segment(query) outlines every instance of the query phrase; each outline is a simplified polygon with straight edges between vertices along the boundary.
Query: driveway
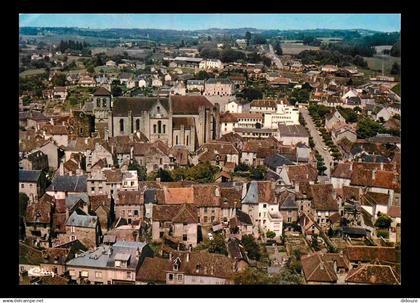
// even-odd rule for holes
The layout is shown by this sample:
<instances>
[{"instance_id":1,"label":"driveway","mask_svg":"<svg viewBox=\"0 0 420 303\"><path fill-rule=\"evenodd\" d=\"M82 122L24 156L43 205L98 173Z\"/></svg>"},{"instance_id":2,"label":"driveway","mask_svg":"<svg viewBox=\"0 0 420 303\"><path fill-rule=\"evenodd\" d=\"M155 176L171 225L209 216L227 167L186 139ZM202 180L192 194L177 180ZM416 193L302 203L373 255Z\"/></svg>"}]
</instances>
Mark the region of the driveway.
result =
<instances>
[{"instance_id":1,"label":"driveway","mask_svg":"<svg viewBox=\"0 0 420 303\"><path fill-rule=\"evenodd\" d=\"M333 162L333 158L330 154L328 150L324 150L324 148L327 148L314 123L310 115L309 116L309 111L305 108L300 108L300 111L306 123L306 125L309 130L314 142L315 146L315 148L322 157L324 160L325 165L327 168L325 172L325 173L329 178L330 176L330 166L331 166Z\"/></svg>"}]
</instances>

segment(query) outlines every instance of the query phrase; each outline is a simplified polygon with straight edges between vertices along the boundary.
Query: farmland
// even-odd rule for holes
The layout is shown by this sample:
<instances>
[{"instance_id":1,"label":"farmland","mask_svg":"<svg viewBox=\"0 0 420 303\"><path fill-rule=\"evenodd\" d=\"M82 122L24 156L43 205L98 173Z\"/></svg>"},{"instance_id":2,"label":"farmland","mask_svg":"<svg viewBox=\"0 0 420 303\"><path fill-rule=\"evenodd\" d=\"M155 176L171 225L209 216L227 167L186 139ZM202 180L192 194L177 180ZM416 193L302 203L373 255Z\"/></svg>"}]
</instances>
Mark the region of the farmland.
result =
<instances>
[{"instance_id":1,"label":"farmland","mask_svg":"<svg viewBox=\"0 0 420 303\"><path fill-rule=\"evenodd\" d=\"M283 52L284 55L295 55L305 50L317 50L321 49L319 47L304 45L301 43L281 43L281 45Z\"/></svg>"},{"instance_id":2,"label":"farmland","mask_svg":"<svg viewBox=\"0 0 420 303\"><path fill-rule=\"evenodd\" d=\"M385 74L389 74L393 63L396 62L400 64L401 64L401 58L397 57L393 57L389 56L381 57L373 56L375 57L364 57L368 64L369 69L377 71L382 71L382 62L384 62L384 70Z\"/></svg>"}]
</instances>

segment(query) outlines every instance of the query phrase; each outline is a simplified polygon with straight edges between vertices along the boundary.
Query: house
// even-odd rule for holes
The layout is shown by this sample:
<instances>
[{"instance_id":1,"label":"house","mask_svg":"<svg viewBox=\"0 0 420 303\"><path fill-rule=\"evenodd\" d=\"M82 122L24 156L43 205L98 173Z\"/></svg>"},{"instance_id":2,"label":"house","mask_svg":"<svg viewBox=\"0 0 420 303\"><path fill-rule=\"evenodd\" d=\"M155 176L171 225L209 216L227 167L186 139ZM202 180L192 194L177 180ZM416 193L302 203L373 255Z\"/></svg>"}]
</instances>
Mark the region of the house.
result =
<instances>
[{"instance_id":1,"label":"house","mask_svg":"<svg viewBox=\"0 0 420 303\"><path fill-rule=\"evenodd\" d=\"M136 284L147 284L151 285L156 284L166 284L166 272L170 267L170 260L165 258L153 257L146 257L143 263L140 267L136 275Z\"/></svg>"},{"instance_id":2,"label":"house","mask_svg":"<svg viewBox=\"0 0 420 303\"><path fill-rule=\"evenodd\" d=\"M239 210L236 210L235 214L229 221L229 227L231 234L236 235L234 234L239 234L240 236L247 235L253 235L253 223L251 218L249 214L238 209Z\"/></svg>"},{"instance_id":3,"label":"house","mask_svg":"<svg viewBox=\"0 0 420 303\"><path fill-rule=\"evenodd\" d=\"M54 99L65 100L67 97L68 96L67 87L59 86L55 86L53 90L53 97Z\"/></svg>"},{"instance_id":4,"label":"house","mask_svg":"<svg viewBox=\"0 0 420 303\"><path fill-rule=\"evenodd\" d=\"M374 264L375 262L380 264L397 265L399 262L398 253L395 247L375 246L352 245L345 247L343 252L352 264L353 268L357 268L360 264Z\"/></svg>"},{"instance_id":5,"label":"house","mask_svg":"<svg viewBox=\"0 0 420 303\"><path fill-rule=\"evenodd\" d=\"M350 262L344 255L336 253L315 253L301 257L302 269L304 276L305 282L308 284L339 284L344 283L344 279L345 275L350 269Z\"/></svg>"},{"instance_id":6,"label":"house","mask_svg":"<svg viewBox=\"0 0 420 303\"><path fill-rule=\"evenodd\" d=\"M205 88L203 94L205 96L229 96L233 95L234 91L233 83L228 79L224 78L211 78L205 81Z\"/></svg>"},{"instance_id":7,"label":"house","mask_svg":"<svg viewBox=\"0 0 420 303\"><path fill-rule=\"evenodd\" d=\"M137 170L132 170L128 171L124 171L122 175L122 184L120 190L123 191L137 191L138 189L138 174Z\"/></svg>"},{"instance_id":8,"label":"house","mask_svg":"<svg viewBox=\"0 0 420 303\"><path fill-rule=\"evenodd\" d=\"M139 242L118 241L112 245L102 245L94 250L80 255L66 263L67 269L72 280L80 284L134 284L136 279L136 274L146 257L153 257L153 252L147 243Z\"/></svg>"},{"instance_id":9,"label":"house","mask_svg":"<svg viewBox=\"0 0 420 303\"><path fill-rule=\"evenodd\" d=\"M266 112L259 110L260 113L264 113L264 128L278 129L277 128L279 124L284 125L290 126L295 125L299 126L299 112L298 108L290 105L284 104L284 101L276 101L275 111ZM257 100L255 100L251 104L251 111L254 111L256 107L255 106Z\"/></svg>"},{"instance_id":10,"label":"house","mask_svg":"<svg viewBox=\"0 0 420 303\"><path fill-rule=\"evenodd\" d=\"M200 94L204 91L205 85L205 81L203 80L187 80L187 84L186 87L188 92L190 93L195 92L199 92Z\"/></svg>"},{"instance_id":11,"label":"house","mask_svg":"<svg viewBox=\"0 0 420 303\"><path fill-rule=\"evenodd\" d=\"M264 164L273 171L277 174L279 175L284 165L293 165L294 163L287 158L277 153L267 156L264 160Z\"/></svg>"},{"instance_id":12,"label":"house","mask_svg":"<svg viewBox=\"0 0 420 303\"><path fill-rule=\"evenodd\" d=\"M87 176L54 176L51 184L46 190L47 194L54 196L57 199L63 199L70 194L75 193L87 193Z\"/></svg>"},{"instance_id":13,"label":"house","mask_svg":"<svg viewBox=\"0 0 420 303\"><path fill-rule=\"evenodd\" d=\"M96 80L92 77L88 75L81 75L78 81L78 85L82 86L83 87L95 87L97 83L96 84Z\"/></svg>"},{"instance_id":14,"label":"house","mask_svg":"<svg viewBox=\"0 0 420 303\"><path fill-rule=\"evenodd\" d=\"M298 221L299 207L296 200L296 195L295 193L287 189L285 190L279 194L278 198L279 204L279 209L284 221L284 225L291 224L296 224Z\"/></svg>"},{"instance_id":15,"label":"house","mask_svg":"<svg viewBox=\"0 0 420 303\"><path fill-rule=\"evenodd\" d=\"M197 244L197 234L198 212L197 207L190 204L183 204L179 205L154 205L151 223L152 225L152 241L161 241L165 238L168 238L178 244L182 244L186 247L195 247Z\"/></svg>"},{"instance_id":16,"label":"house","mask_svg":"<svg viewBox=\"0 0 420 303\"><path fill-rule=\"evenodd\" d=\"M133 148L133 157L141 166L145 166L148 173L156 171L160 168L165 169L170 169L171 160L168 155L169 151L168 146L164 143L158 141L154 143L134 143Z\"/></svg>"},{"instance_id":17,"label":"house","mask_svg":"<svg viewBox=\"0 0 420 303\"><path fill-rule=\"evenodd\" d=\"M274 186L275 184L270 181L251 181L245 196L241 202L241 210L249 215L253 222L254 228L260 227L264 233L268 231L272 231L276 233L275 239L278 239L282 235L283 225L283 218L279 210L279 205L274 193ZM254 230L254 233L258 235L258 231Z\"/></svg>"},{"instance_id":18,"label":"house","mask_svg":"<svg viewBox=\"0 0 420 303\"><path fill-rule=\"evenodd\" d=\"M66 242L78 240L84 245L90 249L96 247L99 243L100 235L101 235L98 218L97 216L88 215L76 209L69 217L66 222L65 227L66 232L64 235L60 235L61 239L62 239Z\"/></svg>"},{"instance_id":19,"label":"house","mask_svg":"<svg viewBox=\"0 0 420 303\"><path fill-rule=\"evenodd\" d=\"M309 134L307 130L304 126L300 125L292 125L278 124L278 135L277 139L282 142L283 145L296 145L299 143L303 143L307 145L309 145Z\"/></svg>"},{"instance_id":20,"label":"house","mask_svg":"<svg viewBox=\"0 0 420 303\"><path fill-rule=\"evenodd\" d=\"M222 218L221 207L221 198L220 187L216 185L208 184L200 184L198 185L192 185L194 206L195 205L198 211L199 221L202 226L210 226L215 223L219 222L220 224Z\"/></svg>"},{"instance_id":21,"label":"house","mask_svg":"<svg viewBox=\"0 0 420 303\"><path fill-rule=\"evenodd\" d=\"M62 152L54 141L50 139L50 140L45 141L38 149L46 155L47 155L48 159L48 165L52 170L56 170L57 169L59 165L59 161L61 157Z\"/></svg>"},{"instance_id":22,"label":"house","mask_svg":"<svg viewBox=\"0 0 420 303\"><path fill-rule=\"evenodd\" d=\"M19 170L19 192L26 194L31 202L35 202L40 197L44 194L46 186L46 177L44 173L40 170Z\"/></svg>"},{"instance_id":23,"label":"house","mask_svg":"<svg viewBox=\"0 0 420 303\"><path fill-rule=\"evenodd\" d=\"M49 247L50 236L52 219L52 209L55 202L53 197L45 194L36 202L31 203L26 207L25 223L25 227L26 237L34 246L41 247Z\"/></svg>"},{"instance_id":24,"label":"house","mask_svg":"<svg viewBox=\"0 0 420 303\"><path fill-rule=\"evenodd\" d=\"M116 218L122 218L126 219L129 225L133 221L142 221L144 216L144 194L139 191L119 191L117 195L117 199L115 203L115 212Z\"/></svg>"},{"instance_id":25,"label":"house","mask_svg":"<svg viewBox=\"0 0 420 303\"><path fill-rule=\"evenodd\" d=\"M327 73L336 73L338 71L338 67L334 65L330 65L326 64L328 65L323 65L321 69L322 72Z\"/></svg>"},{"instance_id":26,"label":"house","mask_svg":"<svg viewBox=\"0 0 420 303\"><path fill-rule=\"evenodd\" d=\"M192 160L196 164L200 162L203 163L208 161L213 165L215 165L223 167L227 162L231 162L239 165L239 151L231 143L223 142L213 142L211 143L206 143L201 146L196 153L196 157Z\"/></svg>"},{"instance_id":27,"label":"house","mask_svg":"<svg viewBox=\"0 0 420 303\"><path fill-rule=\"evenodd\" d=\"M236 113L242 113L243 106L236 100L232 100L225 104L224 110L225 112Z\"/></svg>"},{"instance_id":28,"label":"house","mask_svg":"<svg viewBox=\"0 0 420 303\"><path fill-rule=\"evenodd\" d=\"M102 232L100 233L104 234L107 232L112 223L111 211L114 207L112 199L107 195L90 195L89 198L89 207L91 212L95 213L98 218L100 227Z\"/></svg>"},{"instance_id":29,"label":"house","mask_svg":"<svg viewBox=\"0 0 420 303\"><path fill-rule=\"evenodd\" d=\"M171 285L218 285L233 284L233 276L238 270L236 261L228 257L218 254L214 254L202 251L197 252L188 252L179 256L175 255L170 257L170 266L166 272L166 284Z\"/></svg>"},{"instance_id":30,"label":"house","mask_svg":"<svg viewBox=\"0 0 420 303\"><path fill-rule=\"evenodd\" d=\"M362 284L367 285L401 285L401 277L396 268L385 264L381 265L377 264L364 264L360 266L351 270L346 277L345 282L350 285L358 285Z\"/></svg>"},{"instance_id":31,"label":"house","mask_svg":"<svg viewBox=\"0 0 420 303\"><path fill-rule=\"evenodd\" d=\"M390 120L393 116L402 114L399 108L389 106L381 109L376 115L376 120L381 120L386 121Z\"/></svg>"},{"instance_id":32,"label":"house","mask_svg":"<svg viewBox=\"0 0 420 303\"><path fill-rule=\"evenodd\" d=\"M153 210L153 206L158 203L156 195L156 189L154 188L146 188L148 189L144 190L144 210L145 208L144 217L146 219L152 219Z\"/></svg>"},{"instance_id":33,"label":"house","mask_svg":"<svg viewBox=\"0 0 420 303\"><path fill-rule=\"evenodd\" d=\"M332 184L309 184L308 198L311 199L311 207L313 211L313 217L319 225L322 228L326 230L330 227L329 217L338 212L338 202L334 196Z\"/></svg>"},{"instance_id":34,"label":"house","mask_svg":"<svg viewBox=\"0 0 420 303\"><path fill-rule=\"evenodd\" d=\"M337 127L332 129L331 133L332 141L336 143L345 138L349 141L352 142L356 142L357 140L357 135L354 129L351 127L347 125L342 125L344 126Z\"/></svg>"},{"instance_id":35,"label":"house","mask_svg":"<svg viewBox=\"0 0 420 303\"><path fill-rule=\"evenodd\" d=\"M299 164L295 165L288 165L283 168L280 174L281 181L286 185L290 185L294 186L300 182L309 182L313 184L317 179L318 173L316 168L309 164Z\"/></svg>"},{"instance_id":36,"label":"house","mask_svg":"<svg viewBox=\"0 0 420 303\"><path fill-rule=\"evenodd\" d=\"M223 69L223 65L221 61L218 59L205 59L207 60L202 60L199 64L199 69L202 70L211 70L216 69L218 70Z\"/></svg>"},{"instance_id":37,"label":"house","mask_svg":"<svg viewBox=\"0 0 420 303\"><path fill-rule=\"evenodd\" d=\"M339 111L334 109L332 112L328 113L325 117L325 127L328 131L329 130L333 129L334 126L338 124L345 124L345 118L341 115Z\"/></svg>"},{"instance_id":38,"label":"house","mask_svg":"<svg viewBox=\"0 0 420 303\"><path fill-rule=\"evenodd\" d=\"M20 161L20 168L24 170L48 170L49 166L48 161L48 156L41 151L39 150L38 150L26 155L26 157Z\"/></svg>"}]
</instances>

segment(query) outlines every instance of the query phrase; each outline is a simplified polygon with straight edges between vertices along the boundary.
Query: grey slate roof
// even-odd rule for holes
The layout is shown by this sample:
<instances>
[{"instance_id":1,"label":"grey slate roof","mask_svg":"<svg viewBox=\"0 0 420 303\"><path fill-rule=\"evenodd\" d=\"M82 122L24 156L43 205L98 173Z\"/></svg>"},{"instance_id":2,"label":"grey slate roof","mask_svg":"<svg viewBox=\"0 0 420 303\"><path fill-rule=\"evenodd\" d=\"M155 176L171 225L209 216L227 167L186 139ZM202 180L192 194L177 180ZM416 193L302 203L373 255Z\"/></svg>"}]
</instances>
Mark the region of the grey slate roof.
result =
<instances>
[{"instance_id":1,"label":"grey slate roof","mask_svg":"<svg viewBox=\"0 0 420 303\"><path fill-rule=\"evenodd\" d=\"M204 83L209 84L215 84L219 83L224 84L232 84L231 80L226 78L211 78L209 79Z\"/></svg>"},{"instance_id":2,"label":"grey slate roof","mask_svg":"<svg viewBox=\"0 0 420 303\"><path fill-rule=\"evenodd\" d=\"M286 165L293 165L294 163L285 157L279 154L273 154L275 155L271 155L265 158L264 163L266 165L272 169L274 170L278 167Z\"/></svg>"},{"instance_id":3,"label":"grey slate roof","mask_svg":"<svg viewBox=\"0 0 420 303\"><path fill-rule=\"evenodd\" d=\"M53 180L52 179L52 183L47 189L47 191L53 191L76 192L87 192L87 176L55 176Z\"/></svg>"},{"instance_id":4,"label":"grey slate roof","mask_svg":"<svg viewBox=\"0 0 420 303\"><path fill-rule=\"evenodd\" d=\"M113 105L113 109L112 109L114 116L127 116L130 110L134 116L140 116L143 111L149 111L159 100L161 105L168 111L169 109L169 102L168 98L143 97L139 98L140 97L121 97L116 99Z\"/></svg>"},{"instance_id":5,"label":"grey slate roof","mask_svg":"<svg viewBox=\"0 0 420 303\"><path fill-rule=\"evenodd\" d=\"M87 203L89 202L89 198L87 193L82 192L80 193L70 194L66 197L65 202L66 208L71 209L79 200L83 200L86 204Z\"/></svg>"},{"instance_id":6,"label":"grey slate roof","mask_svg":"<svg viewBox=\"0 0 420 303\"><path fill-rule=\"evenodd\" d=\"M19 182L29 182L34 183L38 182L39 179L42 172L41 170L19 170Z\"/></svg>"},{"instance_id":7,"label":"grey slate roof","mask_svg":"<svg viewBox=\"0 0 420 303\"><path fill-rule=\"evenodd\" d=\"M289 194L285 200L280 207L280 210L287 210L298 209L298 207L295 200L295 195L293 194Z\"/></svg>"},{"instance_id":8,"label":"grey slate roof","mask_svg":"<svg viewBox=\"0 0 420 303\"><path fill-rule=\"evenodd\" d=\"M257 182L253 181L252 180L250 184L249 182L249 187L245 196L241 203L244 204L258 204L258 186Z\"/></svg>"},{"instance_id":9,"label":"grey slate roof","mask_svg":"<svg viewBox=\"0 0 420 303\"><path fill-rule=\"evenodd\" d=\"M71 214L66 223L67 226L73 226L91 228L95 228L97 224L98 219L97 216L83 215L79 215L76 211Z\"/></svg>"},{"instance_id":10,"label":"grey slate roof","mask_svg":"<svg viewBox=\"0 0 420 303\"><path fill-rule=\"evenodd\" d=\"M304 126L300 125L289 125L279 124L278 128L280 135L280 137L309 137L309 136L308 132Z\"/></svg>"},{"instance_id":11,"label":"grey slate roof","mask_svg":"<svg viewBox=\"0 0 420 303\"><path fill-rule=\"evenodd\" d=\"M146 204L151 203L155 204L157 203L156 194L156 189L152 188L153 189L146 189L144 193L144 203Z\"/></svg>"},{"instance_id":12,"label":"grey slate roof","mask_svg":"<svg viewBox=\"0 0 420 303\"><path fill-rule=\"evenodd\" d=\"M249 214L246 213L240 210L236 210L236 215L240 223L241 222L242 224L251 225L252 225L252 221L249 215Z\"/></svg>"},{"instance_id":13,"label":"grey slate roof","mask_svg":"<svg viewBox=\"0 0 420 303\"><path fill-rule=\"evenodd\" d=\"M67 266L78 266L96 268L114 268L116 256L121 254L126 255L130 255L130 261L126 269L132 270L136 270L138 262L136 259L136 254L137 248L142 254L144 247L148 244L141 242L135 242L117 241L113 246L106 245L102 245L94 251L87 252L67 262Z\"/></svg>"}]
</instances>

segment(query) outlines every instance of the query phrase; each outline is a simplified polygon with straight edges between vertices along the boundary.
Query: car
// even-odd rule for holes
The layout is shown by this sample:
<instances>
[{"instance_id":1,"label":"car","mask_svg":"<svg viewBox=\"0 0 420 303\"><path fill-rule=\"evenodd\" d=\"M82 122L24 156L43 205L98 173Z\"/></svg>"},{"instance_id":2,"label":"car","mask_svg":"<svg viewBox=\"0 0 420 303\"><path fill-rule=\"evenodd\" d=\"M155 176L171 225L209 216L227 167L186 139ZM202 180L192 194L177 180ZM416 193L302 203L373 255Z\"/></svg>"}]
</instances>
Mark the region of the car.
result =
<instances>
[{"instance_id":1,"label":"car","mask_svg":"<svg viewBox=\"0 0 420 303\"><path fill-rule=\"evenodd\" d=\"M208 238L210 241L214 240L214 238L212 234L213 233L208 233Z\"/></svg>"}]
</instances>

